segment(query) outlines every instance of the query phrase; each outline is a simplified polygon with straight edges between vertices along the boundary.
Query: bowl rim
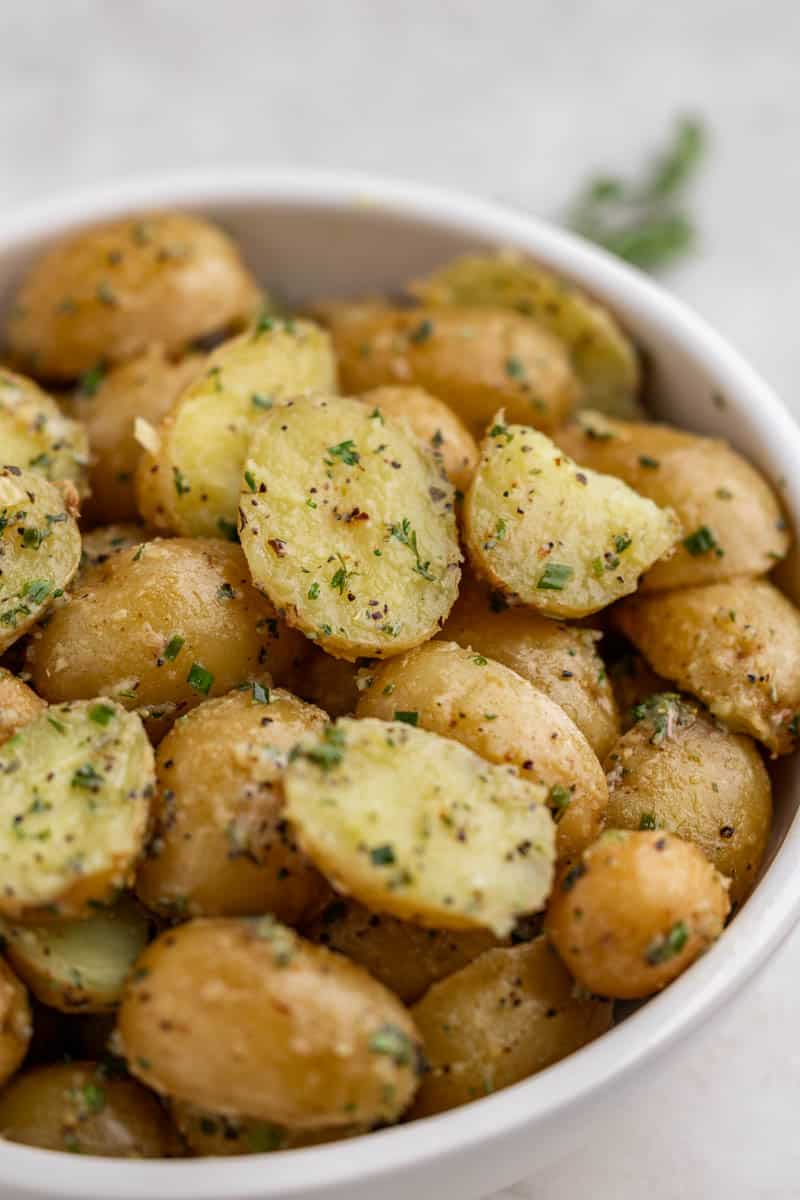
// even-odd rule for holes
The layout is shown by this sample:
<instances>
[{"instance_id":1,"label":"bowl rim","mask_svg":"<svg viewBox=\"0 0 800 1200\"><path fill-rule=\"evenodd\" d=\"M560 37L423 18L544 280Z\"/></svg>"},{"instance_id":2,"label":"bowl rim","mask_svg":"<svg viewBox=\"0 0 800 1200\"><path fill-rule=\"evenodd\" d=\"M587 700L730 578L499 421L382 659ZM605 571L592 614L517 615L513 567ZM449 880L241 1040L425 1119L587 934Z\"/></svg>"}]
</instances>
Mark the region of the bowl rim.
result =
<instances>
[{"instance_id":1,"label":"bowl rim","mask_svg":"<svg viewBox=\"0 0 800 1200\"><path fill-rule=\"evenodd\" d=\"M228 1195L239 1200L300 1197L310 1188L319 1196L344 1186L369 1183L435 1162L460 1161L467 1152L500 1152L503 1142L589 1103L600 1090L613 1088L701 1024L733 996L779 946L800 916L800 816L797 812L763 878L721 941L671 986L601 1038L527 1080L451 1112L331 1145L270 1154L268 1175L261 1155L214 1159L139 1161L68 1156L8 1143L0 1144L0 1184L16 1195L56 1195L65 1200L137 1200L167 1194L174 1200L209 1200ZM243 204L293 205L330 211L367 206L525 252L615 304L640 312L650 326L707 366L709 377L732 401L732 409L748 404L748 423L768 446L788 481L784 502L800 528L800 430L774 392L732 347L690 308L637 271L578 238L542 220L503 205L436 187L349 171L244 167L149 174L77 191L0 213L0 251L139 208L185 207L199 211Z\"/></svg>"}]
</instances>

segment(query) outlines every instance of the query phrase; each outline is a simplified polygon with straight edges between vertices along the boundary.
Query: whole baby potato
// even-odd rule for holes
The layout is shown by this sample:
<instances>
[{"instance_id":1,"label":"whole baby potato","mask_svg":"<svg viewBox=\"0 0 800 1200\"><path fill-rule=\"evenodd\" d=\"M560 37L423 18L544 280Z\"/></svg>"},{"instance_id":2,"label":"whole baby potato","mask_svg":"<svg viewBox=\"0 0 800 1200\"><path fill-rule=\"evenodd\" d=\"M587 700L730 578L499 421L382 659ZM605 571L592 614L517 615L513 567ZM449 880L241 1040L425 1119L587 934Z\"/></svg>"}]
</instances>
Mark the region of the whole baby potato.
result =
<instances>
[{"instance_id":1,"label":"whole baby potato","mask_svg":"<svg viewBox=\"0 0 800 1200\"><path fill-rule=\"evenodd\" d=\"M0 668L0 744L12 736L17 730L37 716L45 706L43 701L20 679L4 668Z\"/></svg>"},{"instance_id":2,"label":"whole baby potato","mask_svg":"<svg viewBox=\"0 0 800 1200\"><path fill-rule=\"evenodd\" d=\"M14 1074L27 1054L33 1033L33 1019L27 991L5 960L0 959L0 1085L5 1084Z\"/></svg>"},{"instance_id":3,"label":"whole baby potato","mask_svg":"<svg viewBox=\"0 0 800 1200\"><path fill-rule=\"evenodd\" d=\"M448 478L455 488L465 491L478 462L478 450L474 438L452 408L422 388L397 386L383 386L364 393L360 399L372 408L376 408L388 419L401 423L429 450L438 458Z\"/></svg>"}]
</instances>

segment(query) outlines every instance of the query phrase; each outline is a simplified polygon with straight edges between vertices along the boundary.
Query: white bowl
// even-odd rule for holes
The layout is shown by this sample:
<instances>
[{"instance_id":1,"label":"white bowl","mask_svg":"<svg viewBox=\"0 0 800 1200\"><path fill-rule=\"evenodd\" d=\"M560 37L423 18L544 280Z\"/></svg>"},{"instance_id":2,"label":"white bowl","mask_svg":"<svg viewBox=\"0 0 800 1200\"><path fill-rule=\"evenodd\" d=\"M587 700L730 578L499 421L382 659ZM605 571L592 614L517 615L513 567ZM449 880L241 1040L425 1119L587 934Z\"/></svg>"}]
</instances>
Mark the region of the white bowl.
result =
<instances>
[{"instance_id":1,"label":"white bowl","mask_svg":"<svg viewBox=\"0 0 800 1200\"><path fill-rule=\"evenodd\" d=\"M739 355L687 308L641 275L579 240L533 218L477 200L417 186L340 173L232 170L159 178L94 190L0 217L0 314L29 259L48 241L84 223L148 207L182 207L216 216L237 237L259 278L292 301L326 293L347 295L397 290L404 281L459 252L481 245L516 247L585 286L618 314L652 362L652 396L658 412L695 431L724 435L785 490L781 493L796 530L800 527L800 432L781 403ZM77 1157L0 1143L0 1197L64 1200L379 1200L478 1199L561 1157L580 1142L600 1108L621 1104L621 1089L652 1080L655 1060L719 1009L771 956L800 913L800 760L784 760L775 771L776 819L769 863L755 891L720 941L672 986L596 1042L531 1079L448 1114L330 1146L261 1156L162 1162L139 1162Z\"/></svg>"}]
</instances>

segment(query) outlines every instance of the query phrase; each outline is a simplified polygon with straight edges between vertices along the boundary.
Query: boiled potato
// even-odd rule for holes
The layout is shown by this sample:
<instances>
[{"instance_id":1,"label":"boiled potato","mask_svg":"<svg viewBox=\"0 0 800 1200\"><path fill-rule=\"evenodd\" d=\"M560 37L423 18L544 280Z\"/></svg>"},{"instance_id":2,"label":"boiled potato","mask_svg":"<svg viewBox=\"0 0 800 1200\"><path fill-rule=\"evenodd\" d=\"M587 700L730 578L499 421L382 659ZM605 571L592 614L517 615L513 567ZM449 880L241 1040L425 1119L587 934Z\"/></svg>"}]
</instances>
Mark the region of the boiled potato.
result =
<instances>
[{"instance_id":1,"label":"boiled potato","mask_svg":"<svg viewBox=\"0 0 800 1200\"><path fill-rule=\"evenodd\" d=\"M636 709L637 723L621 738L606 760L610 789L608 825L622 829L665 829L698 846L719 872L730 880L729 894L734 905L740 905L752 889L765 854L772 818L771 784L760 755L750 738L727 730L692 703L670 693L654 696Z\"/></svg>"},{"instance_id":2,"label":"boiled potato","mask_svg":"<svg viewBox=\"0 0 800 1200\"><path fill-rule=\"evenodd\" d=\"M511 309L529 317L564 343L581 384L581 402L621 417L634 416L638 408L637 397L641 380L636 350L609 310L593 300L579 288L512 251L495 254L467 255L452 261L411 285L410 291L425 305L492 306Z\"/></svg>"},{"instance_id":3,"label":"boiled potato","mask_svg":"<svg viewBox=\"0 0 800 1200\"><path fill-rule=\"evenodd\" d=\"M360 678L362 672L371 663L372 659L358 659L354 662L334 658L309 642L307 654L297 663L288 680L289 688L303 699L312 702L333 718L352 714L355 710L362 685Z\"/></svg>"},{"instance_id":4,"label":"boiled potato","mask_svg":"<svg viewBox=\"0 0 800 1200\"><path fill-rule=\"evenodd\" d=\"M30 472L24 472L13 465L0 468L0 614L0 653L31 629L68 585L76 572L80 561L81 539L75 519L77 496L71 483L59 487Z\"/></svg>"},{"instance_id":5,"label":"boiled potato","mask_svg":"<svg viewBox=\"0 0 800 1200\"><path fill-rule=\"evenodd\" d=\"M89 460L89 445L87 432L82 424L64 415L54 400L29 379L0 367L0 454L3 466L14 465L41 475L51 481L70 480L82 496L87 491L87 467Z\"/></svg>"},{"instance_id":6,"label":"boiled potato","mask_svg":"<svg viewBox=\"0 0 800 1200\"><path fill-rule=\"evenodd\" d=\"M563 709L518 674L499 663L450 642L433 641L384 664L371 673L371 685L361 694L355 715L411 722L445 737L457 740L491 763L513 763L524 777L547 789L548 803L558 824L556 842L559 860L572 859L601 833L608 795L604 774L596 755Z\"/></svg>"},{"instance_id":7,"label":"boiled potato","mask_svg":"<svg viewBox=\"0 0 800 1200\"><path fill-rule=\"evenodd\" d=\"M430 451L438 458L448 478L456 489L464 492L478 464L478 450L474 438L452 408L421 388L397 386L383 386L367 392L358 398L372 408L376 408L388 419L400 423Z\"/></svg>"},{"instance_id":8,"label":"boiled potato","mask_svg":"<svg viewBox=\"0 0 800 1200\"><path fill-rule=\"evenodd\" d=\"M365 971L336 954L304 940L269 916L250 919L196 919L160 936L141 957L119 1011L118 1036L130 1070L156 1090L205 1109L310 1130L394 1120L406 1109L416 1089L421 1065L418 1034L402 1003Z\"/></svg>"},{"instance_id":9,"label":"boiled potato","mask_svg":"<svg viewBox=\"0 0 800 1200\"><path fill-rule=\"evenodd\" d=\"M655 673L641 654L635 651L629 643L625 643L626 648L622 652L615 655L609 663L608 675L612 685L620 717L621 731L625 732L635 724L637 718L634 714L638 706L654 695L670 691L670 686L667 680Z\"/></svg>"},{"instance_id":10,"label":"boiled potato","mask_svg":"<svg viewBox=\"0 0 800 1200\"><path fill-rule=\"evenodd\" d=\"M575 627L546 618L529 608L511 607L501 593L494 592L468 575L463 581L459 597L439 637L456 643L511 668L558 704L577 726L600 759L609 751L619 733L619 718L613 691L603 661L595 648L601 633L592 629Z\"/></svg>"},{"instance_id":11,"label":"boiled potato","mask_svg":"<svg viewBox=\"0 0 800 1200\"><path fill-rule=\"evenodd\" d=\"M317 870L300 854L284 821L282 777L292 746L325 723L325 714L285 692L256 685L202 704L176 723L159 747L156 759L157 779L156 826L147 857L139 871L136 888L141 899L151 909L182 915L234 916L270 912L291 925L317 911L330 892Z\"/></svg>"},{"instance_id":12,"label":"boiled potato","mask_svg":"<svg viewBox=\"0 0 800 1200\"><path fill-rule=\"evenodd\" d=\"M25 1070L0 1095L0 1138L44 1149L121 1158L161 1158L179 1153L175 1133L158 1100L133 1079L111 1077L99 1064L89 1061L41 1066Z\"/></svg>"},{"instance_id":13,"label":"boiled potato","mask_svg":"<svg viewBox=\"0 0 800 1200\"><path fill-rule=\"evenodd\" d=\"M79 570L72 583L71 590L77 591L91 568L106 562L113 554L120 550L138 546L148 539L143 526L132 523L121 523L98 526L82 534L81 561Z\"/></svg>"},{"instance_id":14,"label":"boiled potato","mask_svg":"<svg viewBox=\"0 0 800 1200\"><path fill-rule=\"evenodd\" d=\"M0 958L0 1085L5 1084L17 1070L28 1052L33 1032L33 1019L26 989L5 961Z\"/></svg>"},{"instance_id":15,"label":"boiled potato","mask_svg":"<svg viewBox=\"0 0 800 1200\"><path fill-rule=\"evenodd\" d=\"M238 502L248 445L263 416L273 407L292 397L317 392L336 393L336 366L329 335L311 322L264 318L251 330L220 346L206 361L202 375L187 386L158 428L140 435L149 448L138 467L138 502L143 518L155 528L188 536L235 537Z\"/></svg>"},{"instance_id":16,"label":"boiled potato","mask_svg":"<svg viewBox=\"0 0 800 1200\"><path fill-rule=\"evenodd\" d=\"M40 713L45 706L43 701L20 679L4 668L0 668L0 745Z\"/></svg>"},{"instance_id":17,"label":"boiled potato","mask_svg":"<svg viewBox=\"0 0 800 1200\"><path fill-rule=\"evenodd\" d=\"M624 999L642 998L658 991L672 981L719 937L730 907L725 881L698 847L667 832L608 830L563 878L551 897L546 926L548 935L576 981L594 994Z\"/></svg>"},{"instance_id":18,"label":"boiled potato","mask_svg":"<svg viewBox=\"0 0 800 1200\"><path fill-rule=\"evenodd\" d=\"M721 580L736 576L761 575L772 569L787 553L790 538L775 493L755 468L723 441L696 435L664 425L612 420L596 413L582 413L574 424L559 432L556 439L560 447L582 465L622 479L639 494L676 511L685 535L670 559L654 564L642 581L642 590L657 591Z\"/></svg>"},{"instance_id":19,"label":"boiled potato","mask_svg":"<svg viewBox=\"0 0 800 1200\"><path fill-rule=\"evenodd\" d=\"M351 660L360 656L389 657L428 639L443 623L458 593L460 558L450 485L402 429L382 419L356 400L341 398L305 398L266 413L250 445L240 503L239 529L253 579L287 620L336 656Z\"/></svg>"},{"instance_id":20,"label":"boiled potato","mask_svg":"<svg viewBox=\"0 0 800 1200\"><path fill-rule=\"evenodd\" d=\"M405 385L423 388L451 407L473 435L480 435L499 407L505 408L510 419L553 431L570 415L580 389L564 346L551 334L520 315L495 306L468 310L452 308L396 309L380 304L337 303L320 305L316 311L331 330L345 392L361 393L382 385Z\"/></svg>"},{"instance_id":21,"label":"boiled potato","mask_svg":"<svg viewBox=\"0 0 800 1200\"><path fill-rule=\"evenodd\" d=\"M293 1149L337 1141L368 1132L367 1127L347 1126L318 1130L294 1129L243 1116L229 1116L209 1112L182 1101L173 1101L170 1105L171 1114L186 1144L194 1155L205 1157L227 1156L270 1152Z\"/></svg>"},{"instance_id":22,"label":"boiled potato","mask_svg":"<svg viewBox=\"0 0 800 1200\"><path fill-rule=\"evenodd\" d=\"M546 806L547 789L521 777L514 768L491 765L459 743L406 723L402 721L341 718L318 737L300 743L284 777L288 817L302 848L338 890L350 895L372 909L436 928L487 928L501 938L510 932L517 917L540 909L550 890L555 852L554 824Z\"/></svg>"},{"instance_id":23,"label":"boiled potato","mask_svg":"<svg viewBox=\"0 0 800 1200\"><path fill-rule=\"evenodd\" d=\"M105 902L121 887L129 883L145 840L154 781L153 753L140 719L107 699L49 706L0 747L0 856L3 883L0 889L0 914L17 920L83 917L94 902Z\"/></svg>"},{"instance_id":24,"label":"boiled potato","mask_svg":"<svg viewBox=\"0 0 800 1200\"><path fill-rule=\"evenodd\" d=\"M56 242L36 259L19 286L7 325L7 344L12 355L38 377L68 379L77 377L102 362L115 363L136 357L154 343L161 343L170 355L181 351L192 341L243 322L255 309L258 292L232 241L221 229L194 214L152 212L85 228Z\"/></svg>"},{"instance_id":25,"label":"boiled potato","mask_svg":"<svg viewBox=\"0 0 800 1200\"><path fill-rule=\"evenodd\" d=\"M776 756L793 751L800 729L800 612L769 581L744 579L630 599L615 614L616 623L644 655L656 672L703 700L712 713L737 732L747 733L765 744Z\"/></svg>"}]
</instances>

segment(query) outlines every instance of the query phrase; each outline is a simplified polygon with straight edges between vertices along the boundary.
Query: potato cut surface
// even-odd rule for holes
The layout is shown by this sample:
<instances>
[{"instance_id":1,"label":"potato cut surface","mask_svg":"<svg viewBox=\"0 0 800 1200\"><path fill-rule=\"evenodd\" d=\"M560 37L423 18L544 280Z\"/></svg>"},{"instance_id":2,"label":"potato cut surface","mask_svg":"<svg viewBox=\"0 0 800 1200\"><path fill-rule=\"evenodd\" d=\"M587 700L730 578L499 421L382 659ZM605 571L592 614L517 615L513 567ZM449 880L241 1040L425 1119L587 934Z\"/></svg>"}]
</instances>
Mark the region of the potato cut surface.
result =
<instances>
[{"instance_id":1,"label":"potato cut surface","mask_svg":"<svg viewBox=\"0 0 800 1200\"><path fill-rule=\"evenodd\" d=\"M55 401L32 381L0 367L0 457L3 466L11 464L36 473L51 481L71 480L82 495L86 490L86 477L89 460L89 443L86 429L78 422L64 415Z\"/></svg>"}]
</instances>

